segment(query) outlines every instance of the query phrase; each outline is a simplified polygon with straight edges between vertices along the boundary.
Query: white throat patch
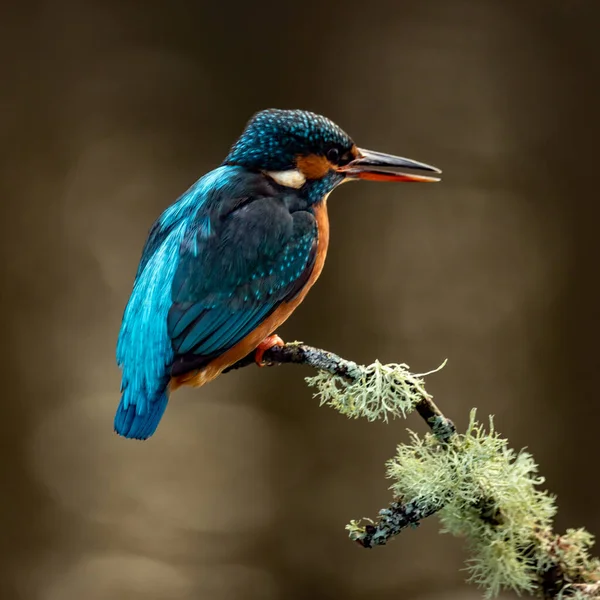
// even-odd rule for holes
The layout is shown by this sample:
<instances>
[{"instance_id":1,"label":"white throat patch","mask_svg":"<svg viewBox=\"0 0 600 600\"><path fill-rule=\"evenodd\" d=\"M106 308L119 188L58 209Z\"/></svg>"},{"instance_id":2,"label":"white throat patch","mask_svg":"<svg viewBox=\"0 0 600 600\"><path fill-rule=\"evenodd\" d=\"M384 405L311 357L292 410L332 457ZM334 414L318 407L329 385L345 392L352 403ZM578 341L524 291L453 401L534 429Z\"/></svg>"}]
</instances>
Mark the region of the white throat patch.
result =
<instances>
[{"instance_id":1,"label":"white throat patch","mask_svg":"<svg viewBox=\"0 0 600 600\"><path fill-rule=\"evenodd\" d=\"M265 173L280 185L283 186L298 189L302 187L306 181L306 178L302 172L297 169L289 169L291 170L279 171L268 171Z\"/></svg>"}]
</instances>

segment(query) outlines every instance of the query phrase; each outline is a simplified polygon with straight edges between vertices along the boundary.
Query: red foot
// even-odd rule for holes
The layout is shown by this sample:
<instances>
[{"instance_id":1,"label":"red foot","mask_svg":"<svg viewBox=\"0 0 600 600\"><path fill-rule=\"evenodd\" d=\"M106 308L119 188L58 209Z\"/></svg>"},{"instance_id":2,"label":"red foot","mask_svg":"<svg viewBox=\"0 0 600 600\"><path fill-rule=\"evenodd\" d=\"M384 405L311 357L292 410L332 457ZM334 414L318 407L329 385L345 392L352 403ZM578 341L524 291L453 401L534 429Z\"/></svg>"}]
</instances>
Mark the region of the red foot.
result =
<instances>
[{"instance_id":1,"label":"red foot","mask_svg":"<svg viewBox=\"0 0 600 600\"><path fill-rule=\"evenodd\" d=\"M273 334L264 339L255 350L255 360L256 364L260 367L268 366L268 363L263 362L263 356L266 351L275 346L283 346L284 344L283 340L277 335Z\"/></svg>"}]
</instances>

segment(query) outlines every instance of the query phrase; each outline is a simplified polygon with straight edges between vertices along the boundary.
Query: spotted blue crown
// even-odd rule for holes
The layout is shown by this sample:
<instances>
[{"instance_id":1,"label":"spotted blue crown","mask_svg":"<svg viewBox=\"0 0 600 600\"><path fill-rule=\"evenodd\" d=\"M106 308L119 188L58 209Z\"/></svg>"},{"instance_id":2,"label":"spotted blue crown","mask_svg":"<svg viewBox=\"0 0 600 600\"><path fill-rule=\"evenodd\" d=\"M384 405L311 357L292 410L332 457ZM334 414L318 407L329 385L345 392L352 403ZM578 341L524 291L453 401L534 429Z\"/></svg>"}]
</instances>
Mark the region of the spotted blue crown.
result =
<instances>
[{"instance_id":1,"label":"spotted blue crown","mask_svg":"<svg viewBox=\"0 0 600 600\"><path fill-rule=\"evenodd\" d=\"M232 148L223 164L243 166L248 169L286 170L294 168L296 156L312 154L324 155L329 147L334 146L349 149L353 146L353 139L338 126L327 118L308 111L269 109L257 113L248 122L244 131Z\"/></svg>"}]
</instances>

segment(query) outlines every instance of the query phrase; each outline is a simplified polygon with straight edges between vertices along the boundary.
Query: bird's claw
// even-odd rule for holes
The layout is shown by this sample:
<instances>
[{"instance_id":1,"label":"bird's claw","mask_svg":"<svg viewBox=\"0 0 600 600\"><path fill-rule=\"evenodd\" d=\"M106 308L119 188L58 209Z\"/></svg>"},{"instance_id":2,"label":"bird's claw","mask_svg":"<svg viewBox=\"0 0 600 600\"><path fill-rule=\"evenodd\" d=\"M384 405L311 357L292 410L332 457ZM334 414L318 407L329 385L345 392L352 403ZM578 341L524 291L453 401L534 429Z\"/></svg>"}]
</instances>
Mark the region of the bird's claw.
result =
<instances>
[{"instance_id":1,"label":"bird's claw","mask_svg":"<svg viewBox=\"0 0 600 600\"><path fill-rule=\"evenodd\" d=\"M274 334L269 336L263 340L255 350L255 360L256 364L260 367L264 367L269 365L269 363L264 361L263 358L265 352L275 346L281 346L285 345L284 341L277 335Z\"/></svg>"}]
</instances>

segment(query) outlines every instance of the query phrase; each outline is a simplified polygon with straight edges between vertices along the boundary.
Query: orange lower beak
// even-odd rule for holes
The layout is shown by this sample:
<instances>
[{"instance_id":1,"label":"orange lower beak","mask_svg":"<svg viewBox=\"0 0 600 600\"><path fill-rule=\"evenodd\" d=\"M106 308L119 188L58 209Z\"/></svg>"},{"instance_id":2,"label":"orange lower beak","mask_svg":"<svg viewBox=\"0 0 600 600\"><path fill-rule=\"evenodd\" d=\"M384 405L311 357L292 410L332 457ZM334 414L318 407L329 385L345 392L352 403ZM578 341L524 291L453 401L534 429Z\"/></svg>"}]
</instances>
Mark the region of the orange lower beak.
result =
<instances>
[{"instance_id":1,"label":"orange lower beak","mask_svg":"<svg viewBox=\"0 0 600 600\"><path fill-rule=\"evenodd\" d=\"M438 168L409 159L369 150L359 149L359 157L337 170L350 178L373 181L408 182L439 182L440 178L398 172L391 169L405 168L442 173Z\"/></svg>"}]
</instances>

